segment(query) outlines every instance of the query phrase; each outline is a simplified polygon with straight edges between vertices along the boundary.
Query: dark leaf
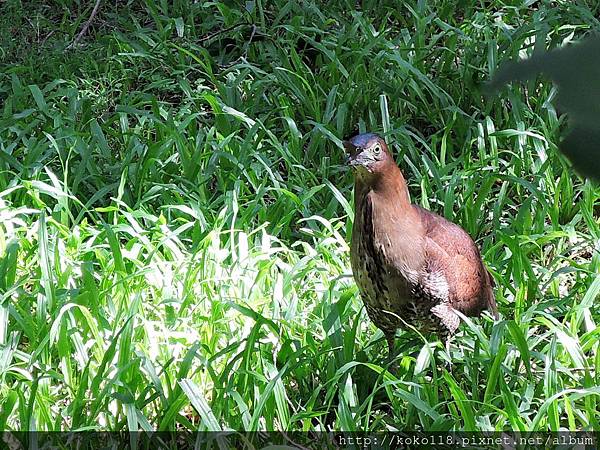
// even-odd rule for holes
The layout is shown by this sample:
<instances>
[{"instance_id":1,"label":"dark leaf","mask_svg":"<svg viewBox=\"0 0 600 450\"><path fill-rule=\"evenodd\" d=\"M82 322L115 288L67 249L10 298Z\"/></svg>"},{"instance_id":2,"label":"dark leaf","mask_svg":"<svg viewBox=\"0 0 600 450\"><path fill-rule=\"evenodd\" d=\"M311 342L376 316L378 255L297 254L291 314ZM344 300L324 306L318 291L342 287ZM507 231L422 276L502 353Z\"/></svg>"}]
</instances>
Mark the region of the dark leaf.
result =
<instances>
[{"instance_id":1,"label":"dark leaf","mask_svg":"<svg viewBox=\"0 0 600 450\"><path fill-rule=\"evenodd\" d=\"M558 109L568 114L570 121L570 128L559 148L573 164L576 170L585 176L600 181L600 57L600 38L594 37L581 43L533 56L526 60L506 63L498 71L490 83L490 88L494 90L511 81L519 81L534 78L541 73L549 77L558 86L558 94L555 102Z\"/></svg>"}]
</instances>

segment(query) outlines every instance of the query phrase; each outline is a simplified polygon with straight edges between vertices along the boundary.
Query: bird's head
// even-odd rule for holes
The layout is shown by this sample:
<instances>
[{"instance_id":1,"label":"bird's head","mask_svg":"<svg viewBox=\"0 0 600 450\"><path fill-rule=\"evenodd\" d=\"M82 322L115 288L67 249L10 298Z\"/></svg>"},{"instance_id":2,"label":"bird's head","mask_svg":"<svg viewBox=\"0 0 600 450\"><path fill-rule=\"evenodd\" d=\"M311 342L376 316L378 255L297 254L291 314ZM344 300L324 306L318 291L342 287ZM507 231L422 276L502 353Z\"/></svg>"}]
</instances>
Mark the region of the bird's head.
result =
<instances>
[{"instance_id":1,"label":"bird's head","mask_svg":"<svg viewBox=\"0 0 600 450\"><path fill-rule=\"evenodd\" d=\"M347 163L356 171L357 175L376 175L385 171L391 162L395 167L394 160L384 140L376 134L370 133L365 133L353 137L347 141L344 141L344 146L349 154Z\"/></svg>"}]
</instances>

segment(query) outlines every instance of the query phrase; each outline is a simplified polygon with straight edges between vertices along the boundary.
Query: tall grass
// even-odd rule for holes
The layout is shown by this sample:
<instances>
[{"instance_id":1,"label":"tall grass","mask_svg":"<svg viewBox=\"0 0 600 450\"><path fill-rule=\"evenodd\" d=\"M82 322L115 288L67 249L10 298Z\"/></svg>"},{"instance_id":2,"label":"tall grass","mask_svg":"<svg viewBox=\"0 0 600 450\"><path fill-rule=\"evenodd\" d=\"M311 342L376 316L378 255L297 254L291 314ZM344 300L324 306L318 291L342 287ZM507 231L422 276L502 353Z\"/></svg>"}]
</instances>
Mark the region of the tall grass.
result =
<instances>
[{"instance_id":1,"label":"tall grass","mask_svg":"<svg viewBox=\"0 0 600 450\"><path fill-rule=\"evenodd\" d=\"M353 3L285 2L196 3L149 0L114 5L106 1L87 36L75 50L63 52L89 13L88 4L66 0L43 6L7 0L0 16L0 111L0 429L23 430L396 430L520 430L599 429L600 355L595 301L600 291L599 221L600 189L578 178L555 149L565 120L552 106L554 89L546 79L507 88L494 98L483 97L483 87L501 60L559 46L600 30L595 3L554 1L528 2L445 2L362 2L362 10ZM401 350L396 373L388 372L383 336L368 320L351 277L348 244L352 221L352 178L343 165L341 138L366 129L384 134L409 182L412 200L460 224L475 238L495 279L501 319L465 319L448 355L434 338L403 331L396 341Z\"/></svg>"}]
</instances>

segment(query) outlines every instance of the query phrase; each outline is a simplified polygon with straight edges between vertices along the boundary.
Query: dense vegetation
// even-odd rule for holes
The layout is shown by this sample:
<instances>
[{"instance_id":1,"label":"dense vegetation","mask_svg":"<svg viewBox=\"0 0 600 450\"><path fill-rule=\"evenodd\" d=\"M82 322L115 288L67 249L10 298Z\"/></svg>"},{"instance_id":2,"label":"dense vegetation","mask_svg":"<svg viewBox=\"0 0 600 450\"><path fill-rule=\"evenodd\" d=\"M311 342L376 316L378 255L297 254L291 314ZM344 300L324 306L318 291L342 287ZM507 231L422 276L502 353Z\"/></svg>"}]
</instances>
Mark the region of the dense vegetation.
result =
<instances>
[{"instance_id":1,"label":"dense vegetation","mask_svg":"<svg viewBox=\"0 0 600 450\"><path fill-rule=\"evenodd\" d=\"M556 89L543 79L509 87L487 98L484 85L502 60L561 46L600 29L598 2L544 1L426 1L304 2L105 1L82 40L65 51L90 15L94 2L5 0L0 8L0 429L137 429L360 430L413 429L442 430L515 430L600 429L600 312L593 306L600 289L599 223L600 189L576 176L556 148L567 121L551 104ZM490 316L465 321L448 354L436 339L409 331L399 334L398 371L388 373L384 337L368 320L350 273L348 247L352 222L352 176L345 167L341 138L366 130L384 133L409 182L413 200L462 225L476 240L495 279L501 319L494 323Z\"/></svg>"}]
</instances>

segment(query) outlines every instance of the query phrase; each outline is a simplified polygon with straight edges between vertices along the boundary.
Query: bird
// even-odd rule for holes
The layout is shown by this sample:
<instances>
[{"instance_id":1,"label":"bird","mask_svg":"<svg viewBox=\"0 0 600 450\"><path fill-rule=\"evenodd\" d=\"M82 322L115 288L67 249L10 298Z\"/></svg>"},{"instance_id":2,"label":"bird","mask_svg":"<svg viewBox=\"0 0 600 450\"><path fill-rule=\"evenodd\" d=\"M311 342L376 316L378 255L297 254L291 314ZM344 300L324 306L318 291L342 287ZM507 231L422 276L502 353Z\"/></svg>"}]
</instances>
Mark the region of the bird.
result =
<instances>
[{"instance_id":1,"label":"bird","mask_svg":"<svg viewBox=\"0 0 600 450\"><path fill-rule=\"evenodd\" d=\"M347 163L354 172L354 202L355 212L350 249L352 272L368 316L383 333L388 344L389 358L393 360L396 331L411 326L419 331L436 334L449 352L449 341L460 325L459 312L467 316L477 316L487 309L497 319L498 312L493 290L494 279L484 265L478 248L469 234L458 225L435 213L411 203L406 181L383 138L375 133L363 133L343 142L348 154Z\"/></svg>"}]
</instances>

